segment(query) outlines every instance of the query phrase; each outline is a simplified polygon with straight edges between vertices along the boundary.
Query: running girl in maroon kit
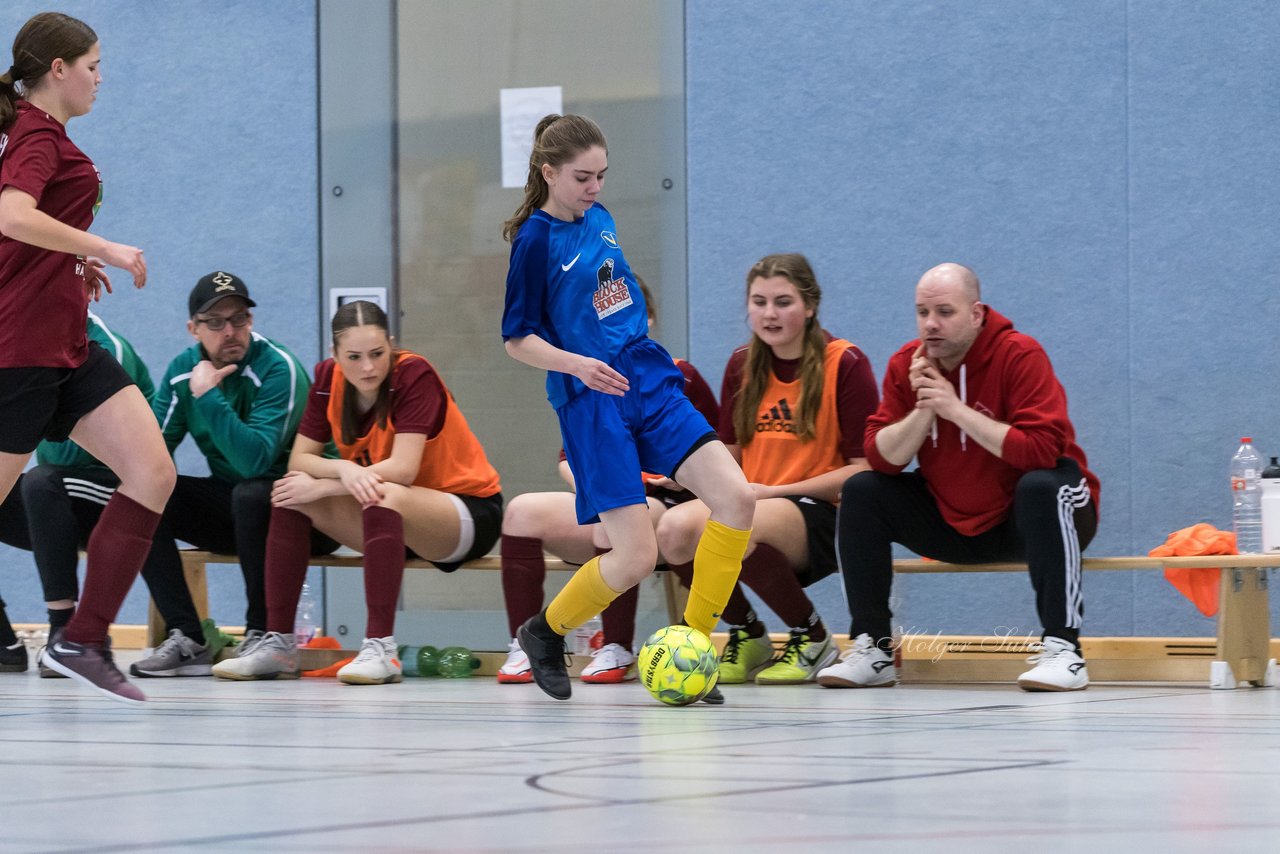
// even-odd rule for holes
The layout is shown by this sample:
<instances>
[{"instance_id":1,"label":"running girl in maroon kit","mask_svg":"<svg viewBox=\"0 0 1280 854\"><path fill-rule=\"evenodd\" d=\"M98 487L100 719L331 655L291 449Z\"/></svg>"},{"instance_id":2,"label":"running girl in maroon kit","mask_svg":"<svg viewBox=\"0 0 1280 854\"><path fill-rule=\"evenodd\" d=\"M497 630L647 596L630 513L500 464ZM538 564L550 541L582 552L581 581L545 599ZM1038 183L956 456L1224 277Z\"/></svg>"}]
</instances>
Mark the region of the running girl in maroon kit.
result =
<instances>
[{"instance_id":1,"label":"running girl in maroon kit","mask_svg":"<svg viewBox=\"0 0 1280 854\"><path fill-rule=\"evenodd\" d=\"M77 613L57 638L50 638L45 664L122 703L140 703L146 697L123 676L113 662L107 631L138 573L175 478L175 470L147 401L114 357L86 339L87 301L112 290L103 266L110 265L128 271L139 289L147 281L143 250L87 233L102 198L99 170L65 133L67 121L90 112L100 83L100 48L95 31L79 20L57 13L42 13L28 20L14 40L12 65L0 78L0 499L7 495L40 439L72 439L116 472L122 483L108 503L88 543L86 577Z\"/></svg>"}]
</instances>

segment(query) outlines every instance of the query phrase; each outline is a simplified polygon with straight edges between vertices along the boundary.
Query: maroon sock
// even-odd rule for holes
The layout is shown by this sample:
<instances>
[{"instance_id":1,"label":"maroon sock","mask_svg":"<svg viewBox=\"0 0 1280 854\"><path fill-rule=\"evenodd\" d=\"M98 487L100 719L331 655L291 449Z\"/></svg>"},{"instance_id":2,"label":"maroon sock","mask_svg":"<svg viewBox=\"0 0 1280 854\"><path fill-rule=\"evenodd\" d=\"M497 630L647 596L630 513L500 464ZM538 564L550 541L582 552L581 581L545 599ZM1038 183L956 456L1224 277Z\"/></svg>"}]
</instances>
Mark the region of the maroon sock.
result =
<instances>
[{"instance_id":1,"label":"maroon sock","mask_svg":"<svg viewBox=\"0 0 1280 854\"><path fill-rule=\"evenodd\" d=\"M510 636L514 638L520 626L542 610L546 569L542 539L513 536L503 534L501 538L501 548L502 584L510 632Z\"/></svg>"},{"instance_id":2,"label":"maroon sock","mask_svg":"<svg viewBox=\"0 0 1280 854\"><path fill-rule=\"evenodd\" d=\"M616 643L631 652L634 640L638 602L638 584L621 594L611 602L601 615L603 630L603 640L605 644Z\"/></svg>"},{"instance_id":3,"label":"maroon sock","mask_svg":"<svg viewBox=\"0 0 1280 854\"><path fill-rule=\"evenodd\" d=\"M748 625L754 618L750 602L746 597L741 588L741 584L735 584L721 616L725 623L732 626ZM691 586L693 575L692 562L679 564L669 563L668 570L676 574L682 585L688 590Z\"/></svg>"},{"instance_id":4,"label":"maroon sock","mask_svg":"<svg viewBox=\"0 0 1280 854\"><path fill-rule=\"evenodd\" d=\"M692 562L686 563L667 563L668 571L674 574L679 580L681 584L685 589L689 589L692 583L693 573Z\"/></svg>"},{"instance_id":5,"label":"maroon sock","mask_svg":"<svg viewBox=\"0 0 1280 854\"><path fill-rule=\"evenodd\" d=\"M151 546L152 537L161 516L117 490L104 508L88 542L86 579L76 612L64 630L64 638L75 643L100 643L107 639L108 631L136 578Z\"/></svg>"},{"instance_id":6,"label":"maroon sock","mask_svg":"<svg viewBox=\"0 0 1280 854\"><path fill-rule=\"evenodd\" d=\"M375 505L364 509L362 514L364 538L364 578L367 613L366 637L379 638L393 635L396 606L401 588L406 557L403 518L399 512Z\"/></svg>"},{"instance_id":7,"label":"maroon sock","mask_svg":"<svg viewBox=\"0 0 1280 854\"><path fill-rule=\"evenodd\" d=\"M753 609L742 588L742 584L736 583L722 613L722 618L727 625L734 626L746 626L752 624L755 620Z\"/></svg>"},{"instance_id":8,"label":"maroon sock","mask_svg":"<svg viewBox=\"0 0 1280 854\"><path fill-rule=\"evenodd\" d=\"M310 558L311 520L305 514L289 508L273 507L266 546L265 569L265 589L267 608L267 631L289 634L294 632L297 606L306 577Z\"/></svg>"},{"instance_id":9,"label":"maroon sock","mask_svg":"<svg viewBox=\"0 0 1280 854\"><path fill-rule=\"evenodd\" d=\"M744 559L739 581L751 588L789 627L796 628L805 627L813 641L825 639L826 631L811 601L804 592L795 573L782 553L768 544L759 543L751 554Z\"/></svg>"},{"instance_id":10,"label":"maroon sock","mask_svg":"<svg viewBox=\"0 0 1280 854\"><path fill-rule=\"evenodd\" d=\"M639 585L635 585L615 598L601 614L603 643L607 644L616 643L631 652L634 641L635 628L638 605ZM597 556L607 553L611 549L595 549Z\"/></svg>"}]
</instances>

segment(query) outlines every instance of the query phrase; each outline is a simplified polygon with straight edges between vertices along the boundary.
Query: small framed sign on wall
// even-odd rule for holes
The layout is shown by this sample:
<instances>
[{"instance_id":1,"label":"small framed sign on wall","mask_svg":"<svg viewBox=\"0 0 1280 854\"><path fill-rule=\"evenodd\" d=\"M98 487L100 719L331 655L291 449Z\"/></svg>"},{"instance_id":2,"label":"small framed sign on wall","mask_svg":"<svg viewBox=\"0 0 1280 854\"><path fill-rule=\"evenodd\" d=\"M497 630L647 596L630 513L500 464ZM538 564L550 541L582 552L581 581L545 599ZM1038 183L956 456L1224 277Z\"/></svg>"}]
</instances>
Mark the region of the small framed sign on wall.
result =
<instances>
[{"instance_id":1,"label":"small framed sign on wall","mask_svg":"<svg viewBox=\"0 0 1280 854\"><path fill-rule=\"evenodd\" d=\"M331 318L342 305L359 300L366 300L376 304L385 311L389 311L388 294L388 289L384 287L356 287L346 288L330 288L329 297L329 314Z\"/></svg>"}]
</instances>

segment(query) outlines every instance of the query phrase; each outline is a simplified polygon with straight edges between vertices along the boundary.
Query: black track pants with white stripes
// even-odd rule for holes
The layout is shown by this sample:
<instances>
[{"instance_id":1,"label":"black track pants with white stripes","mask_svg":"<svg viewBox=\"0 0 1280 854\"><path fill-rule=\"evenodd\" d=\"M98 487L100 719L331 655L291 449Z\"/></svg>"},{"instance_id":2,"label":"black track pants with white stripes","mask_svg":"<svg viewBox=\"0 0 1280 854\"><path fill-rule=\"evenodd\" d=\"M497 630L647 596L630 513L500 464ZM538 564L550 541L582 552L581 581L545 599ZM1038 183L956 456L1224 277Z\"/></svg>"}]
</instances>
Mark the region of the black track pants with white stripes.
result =
<instances>
[{"instance_id":1,"label":"black track pants with white stripes","mask_svg":"<svg viewBox=\"0 0 1280 854\"><path fill-rule=\"evenodd\" d=\"M77 600L79 552L87 547L88 540L103 510L120 482L108 469L66 468L47 464L36 466L23 474L15 489L22 497L32 550L46 601Z\"/></svg>"},{"instance_id":2,"label":"black track pants with white stripes","mask_svg":"<svg viewBox=\"0 0 1280 854\"><path fill-rule=\"evenodd\" d=\"M837 529L837 547L851 618L851 638L863 633L885 646L892 634L892 615L889 604L893 573L891 547L896 542L920 555L951 563L965 564L1026 560L1036 595L1037 610L1045 634L1077 643L1083 618L1080 555L1096 533L1097 514L1081 470L1074 461L1062 457L1054 469L1029 471L1018 482L1010 516L996 527L973 537L956 532L942 517L923 477L915 472L893 475L865 471L850 478L843 487Z\"/></svg>"}]
</instances>

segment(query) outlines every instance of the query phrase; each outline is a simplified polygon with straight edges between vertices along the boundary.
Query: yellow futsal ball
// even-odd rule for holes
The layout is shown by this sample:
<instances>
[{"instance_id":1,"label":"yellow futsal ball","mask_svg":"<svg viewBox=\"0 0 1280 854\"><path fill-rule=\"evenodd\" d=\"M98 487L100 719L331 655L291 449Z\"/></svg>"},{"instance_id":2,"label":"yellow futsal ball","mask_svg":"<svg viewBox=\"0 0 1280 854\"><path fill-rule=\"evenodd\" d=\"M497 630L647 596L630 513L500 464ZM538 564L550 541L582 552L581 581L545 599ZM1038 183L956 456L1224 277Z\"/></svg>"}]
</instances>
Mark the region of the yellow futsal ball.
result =
<instances>
[{"instance_id":1,"label":"yellow futsal ball","mask_svg":"<svg viewBox=\"0 0 1280 854\"><path fill-rule=\"evenodd\" d=\"M646 641L638 655L637 668L642 684L655 698L668 705L687 705L699 701L715 686L718 679L718 658L714 648L707 636L687 626L673 625L656 631Z\"/></svg>"}]
</instances>

